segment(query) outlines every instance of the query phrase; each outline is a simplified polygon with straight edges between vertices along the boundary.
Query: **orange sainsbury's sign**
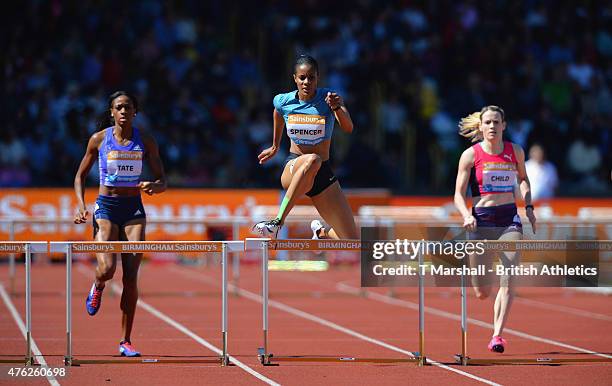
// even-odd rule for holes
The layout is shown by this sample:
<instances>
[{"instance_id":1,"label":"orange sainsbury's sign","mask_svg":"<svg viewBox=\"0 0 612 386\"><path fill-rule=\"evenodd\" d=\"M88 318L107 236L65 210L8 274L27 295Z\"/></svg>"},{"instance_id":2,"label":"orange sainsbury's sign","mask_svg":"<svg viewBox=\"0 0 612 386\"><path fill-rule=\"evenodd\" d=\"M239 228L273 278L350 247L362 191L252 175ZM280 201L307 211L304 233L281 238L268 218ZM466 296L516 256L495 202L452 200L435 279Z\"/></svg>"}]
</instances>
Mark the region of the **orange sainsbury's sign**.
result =
<instances>
[{"instance_id":1,"label":"orange sainsbury's sign","mask_svg":"<svg viewBox=\"0 0 612 386\"><path fill-rule=\"evenodd\" d=\"M163 194L151 196L143 195L143 201L148 219L192 219L217 218L221 219L232 216L249 216L252 207L259 205L278 205L280 194L279 190L206 190L170 189ZM72 218L76 212L77 203L73 190L61 188L33 189L0 189L0 218L25 219L31 217L55 219L56 218ZM15 240L90 240L92 236L91 225L81 224L34 223L20 224L15 225ZM198 240L207 239L209 228L203 223L147 224L147 238L151 240ZM88 209L91 217L98 189L88 189L85 196ZM0 240L9 240L9 225L0 223Z\"/></svg>"}]
</instances>

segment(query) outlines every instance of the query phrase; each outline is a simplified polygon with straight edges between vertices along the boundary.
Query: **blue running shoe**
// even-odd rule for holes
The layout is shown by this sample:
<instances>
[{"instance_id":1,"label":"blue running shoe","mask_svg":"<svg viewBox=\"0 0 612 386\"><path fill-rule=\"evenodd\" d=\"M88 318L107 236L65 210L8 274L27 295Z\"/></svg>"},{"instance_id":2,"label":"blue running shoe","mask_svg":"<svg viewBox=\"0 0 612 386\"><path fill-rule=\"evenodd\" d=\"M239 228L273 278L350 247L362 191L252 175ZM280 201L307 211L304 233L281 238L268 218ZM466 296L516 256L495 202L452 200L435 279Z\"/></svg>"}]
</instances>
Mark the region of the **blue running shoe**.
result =
<instances>
[{"instance_id":1,"label":"blue running shoe","mask_svg":"<svg viewBox=\"0 0 612 386\"><path fill-rule=\"evenodd\" d=\"M86 300L86 307L87 311L90 316L94 316L98 311L101 305L101 301L103 292L103 289L98 289L94 282Z\"/></svg>"},{"instance_id":2,"label":"blue running shoe","mask_svg":"<svg viewBox=\"0 0 612 386\"><path fill-rule=\"evenodd\" d=\"M132 346L130 341L125 341L125 340L120 342L119 351L121 355L121 356L130 357L140 357L141 353L135 350L136 349Z\"/></svg>"}]
</instances>

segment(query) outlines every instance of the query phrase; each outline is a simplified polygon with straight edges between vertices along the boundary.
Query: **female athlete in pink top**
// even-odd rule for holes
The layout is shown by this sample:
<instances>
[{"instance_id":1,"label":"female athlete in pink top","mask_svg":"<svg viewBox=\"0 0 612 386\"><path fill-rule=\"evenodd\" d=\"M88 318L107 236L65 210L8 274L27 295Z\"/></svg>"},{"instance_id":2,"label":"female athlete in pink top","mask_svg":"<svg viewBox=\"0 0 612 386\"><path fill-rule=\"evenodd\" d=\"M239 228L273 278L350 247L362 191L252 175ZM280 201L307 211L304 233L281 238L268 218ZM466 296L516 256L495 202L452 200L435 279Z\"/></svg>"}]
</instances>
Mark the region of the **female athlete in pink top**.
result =
<instances>
[{"instance_id":1,"label":"female athlete in pink top","mask_svg":"<svg viewBox=\"0 0 612 386\"><path fill-rule=\"evenodd\" d=\"M506 128L505 114L501 108L496 106L488 106L463 119L460 124L460 134L479 142L465 150L460 158L454 198L455 205L464 218L463 226L471 233L471 239L506 240L515 240L522 239L522 226L515 202L514 187L518 182L521 195L526 205L526 213L535 234L536 220L531 200L530 185L526 172L524 152L520 146L503 140L503 132ZM500 285L494 305L494 326L493 337L488 347L490 351L503 352L505 341L501 337L514 296L514 285L512 276L501 276ZM472 276L472 282L478 299L486 299L491 291L491 282ZM482 264L491 267L494 255L470 255L470 266L476 266ZM503 266L519 265L519 256L517 252L505 252L499 257ZM468 210L467 197L468 183L472 193L472 210Z\"/></svg>"}]
</instances>

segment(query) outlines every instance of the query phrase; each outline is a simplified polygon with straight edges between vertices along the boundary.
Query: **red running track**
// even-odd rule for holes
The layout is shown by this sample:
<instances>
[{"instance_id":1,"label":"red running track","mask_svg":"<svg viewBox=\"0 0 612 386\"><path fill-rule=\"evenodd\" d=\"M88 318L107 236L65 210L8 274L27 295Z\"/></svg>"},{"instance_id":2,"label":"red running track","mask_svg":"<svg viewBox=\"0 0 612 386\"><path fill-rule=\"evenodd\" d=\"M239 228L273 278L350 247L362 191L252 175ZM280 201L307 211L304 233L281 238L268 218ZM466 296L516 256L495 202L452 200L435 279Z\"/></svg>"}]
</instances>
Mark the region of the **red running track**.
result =
<instances>
[{"instance_id":1,"label":"red running track","mask_svg":"<svg viewBox=\"0 0 612 386\"><path fill-rule=\"evenodd\" d=\"M261 344L260 270L255 266L243 266L241 272L241 296L229 298L229 351L244 367L232 366L224 368L214 364L88 365L70 368L68 377L56 379L61 384L187 384L280 384L301 385L324 384L404 384L408 382L423 384L521 384L537 382L541 384L609 384L612 368L611 364L586 364L555 366L455 366L451 357L460 350L459 289L428 288L426 294L426 353L428 357L448 365L419 368L409 363L385 364L350 363L285 363L272 367L263 367L255 356ZM404 358L406 351L416 351L418 346L418 314L415 307L418 298L416 289L403 289L392 299L383 290L369 291L365 297L358 295L359 272L355 267L316 273L296 272L270 272L270 351L279 355L305 355ZM221 348L220 324L221 320L220 271L214 268L144 264L140 278L141 298L148 306L137 311L133 344L148 357L208 358L217 355L202 344L203 340ZM594 357L576 349L608 353L612 351L610 298L562 289L523 289L513 307L505 337L510 341L504 357ZM73 275L73 325L75 358L115 358L120 334L119 298L106 289L101 311L93 318L84 311L84 299L93 278L93 267L76 264ZM62 265L35 265L33 269L33 337L46 361L52 366L60 366L65 352L65 271ZM485 348L491 332L492 300L479 301L471 297L469 304L469 352L472 357L493 357ZM0 357L24 353L24 339L3 300L0 304ZM24 320L23 269L18 269L17 294L11 300ZM0 265L0 282L7 286L6 268ZM31 384L50 384L46 379L36 379Z\"/></svg>"}]
</instances>

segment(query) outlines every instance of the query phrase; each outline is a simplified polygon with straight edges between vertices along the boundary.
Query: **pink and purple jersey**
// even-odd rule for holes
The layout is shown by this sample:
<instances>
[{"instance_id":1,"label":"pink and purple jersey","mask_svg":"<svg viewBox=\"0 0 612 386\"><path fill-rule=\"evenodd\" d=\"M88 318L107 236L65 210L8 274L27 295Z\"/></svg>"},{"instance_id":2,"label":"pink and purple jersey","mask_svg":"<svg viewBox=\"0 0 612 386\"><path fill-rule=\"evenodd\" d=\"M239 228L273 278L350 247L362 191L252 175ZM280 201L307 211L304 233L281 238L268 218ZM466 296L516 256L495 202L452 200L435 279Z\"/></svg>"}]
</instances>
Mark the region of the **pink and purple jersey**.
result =
<instances>
[{"instance_id":1,"label":"pink and purple jersey","mask_svg":"<svg viewBox=\"0 0 612 386\"><path fill-rule=\"evenodd\" d=\"M472 147L475 153L474 164L470 178L470 184L473 197L491 194L497 194L513 192L516 183L517 169L517 162L511 142L504 142L504 147L502 153L495 155L489 154L484 151L480 143L473 145Z\"/></svg>"}]
</instances>

